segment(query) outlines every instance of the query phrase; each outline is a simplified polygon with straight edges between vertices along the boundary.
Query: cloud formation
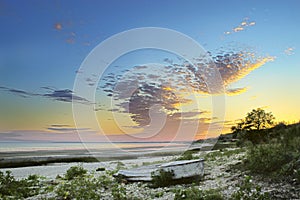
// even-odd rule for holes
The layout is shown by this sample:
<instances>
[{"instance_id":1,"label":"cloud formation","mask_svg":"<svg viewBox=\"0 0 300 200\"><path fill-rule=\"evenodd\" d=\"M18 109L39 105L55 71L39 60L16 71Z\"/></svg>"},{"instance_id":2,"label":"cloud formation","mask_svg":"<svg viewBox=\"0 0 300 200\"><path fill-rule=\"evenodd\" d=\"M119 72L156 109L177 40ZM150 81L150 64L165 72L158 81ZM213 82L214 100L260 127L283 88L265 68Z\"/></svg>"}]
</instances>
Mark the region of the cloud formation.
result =
<instances>
[{"instance_id":1,"label":"cloud formation","mask_svg":"<svg viewBox=\"0 0 300 200\"><path fill-rule=\"evenodd\" d=\"M251 52L243 50L233 51L223 52L218 54L208 61L205 56L196 58L195 66L182 60L182 63L176 63L167 58L165 60L166 64L162 66L136 66L131 69L118 72L116 71L109 73L100 81L100 88L107 96L112 98L115 106L112 110L124 113L129 113L130 117L140 126L147 126L151 121L150 113L153 106L158 105L161 107L156 112L164 112L170 120L173 114L179 112L180 105L186 105L192 101L188 96L192 94L220 94L225 91L216 83L217 81L214 77L214 67L218 69L222 79L222 84L226 89L233 83L244 77L252 71L258 68L268 62L272 61L274 58L270 56L258 56ZM227 89L225 92L228 95L239 95L247 90L244 86L243 88ZM246 21L243 26L250 25Z\"/></svg>"},{"instance_id":2,"label":"cloud formation","mask_svg":"<svg viewBox=\"0 0 300 200\"><path fill-rule=\"evenodd\" d=\"M57 101L66 102L73 102L71 101L78 103L88 104L92 103L90 102L86 99L82 97L75 95L73 91L69 89L55 89L51 87L45 86L47 87L40 87L43 89L47 90L47 92L41 93L34 93L23 90L16 89L3 86L0 86L0 90L11 93L11 94L19 96L25 98L36 96L38 96L50 99Z\"/></svg>"},{"instance_id":3,"label":"cloud formation","mask_svg":"<svg viewBox=\"0 0 300 200\"><path fill-rule=\"evenodd\" d=\"M42 96L47 97L54 100L59 101L68 102L72 102L72 101L80 103L89 103L89 101L82 97L75 95L73 91L68 89L63 89L65 90L54 90L48 93L44 94L42 94Z\"/></svg>"},{"instance_id":4,"label":"cloud formation","mask_svg":"<svg viewBox=\"0 0 300 200\"><path fill-rule=\"evenodd\" d=\"M256 25L256 22L254 21L250 21L249 18L245 18L239 25L231 29L233 30L224 32L225 35L231 35L229 34L240 32L246 30L248 27Z\"/></svg>"},{"instance_id":5,"label":"cloud formation","mask_svg":"<svg viewBox=\"0 0 300 200\"><path fill-rule=\"evenodd\" d=\"M71 127L68 125L59 125L55 124L53 125L49 125L51 126L47 128L48 130L53 131L60 133L67 133L72 132L77 133L77 131L86 131L91 129L87 128L81 128Z\"/></svg>"},{"instance_id":6,"label":"cloud formation","mask_svg":"<svg viewBox=\"0 0 300 200\"><path fill-rule=\"evenodd\" d=\"M245 87L241 88L228 89L226 90L226 94L230 96L238 95L243 93L247 91L247 88Z\"/></svg>"},{"instance_id":7,"label":"cloud formation","mask_svg":"<svg viewBox=\"0 0 300 200\"><path fill-rule=\"evenodd\" d=\"M2 90L18 96L25 98L32 96L35 96L39 94L36 94L22 90L11 88L6 87L2 86L0 86L0 90Z\"/></svg>"}]
</instances>

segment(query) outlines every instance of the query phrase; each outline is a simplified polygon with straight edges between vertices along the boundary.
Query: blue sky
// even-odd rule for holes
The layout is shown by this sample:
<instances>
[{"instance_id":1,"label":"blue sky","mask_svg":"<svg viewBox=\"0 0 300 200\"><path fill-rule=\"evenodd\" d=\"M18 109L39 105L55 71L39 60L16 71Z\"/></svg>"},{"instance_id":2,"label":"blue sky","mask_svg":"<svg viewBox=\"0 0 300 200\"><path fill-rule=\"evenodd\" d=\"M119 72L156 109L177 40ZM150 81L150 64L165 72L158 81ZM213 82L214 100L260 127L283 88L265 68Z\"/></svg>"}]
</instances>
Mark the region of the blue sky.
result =
<instances>
[{"instance_id":1,"label":"blue sky","mask_svg":"<svg viewBox=\"0 0 300 200\"><path fill-rule=\"evenodd\" d=\"M299 31L300 17L299 11L300 1L290 0L282 2L272 1L157 1L9 1L1 0L0 5L0 88L1 99L0 104L3 110L0 114L0 131L7 133L18 131L49 131L50 126L59 124L74 128L71 105L69 99L73 88L76 72L87 55L100 43L114 34L134 28L145 27L159 27L172 29L187 35L201 44L206 50L211 51L215 55L222 50L228 51L241 49L253 52L259 57L272 57L275 61L264 63L246 76L231 84L231 88L247 88L246 92L233 96L226 96L226 120L231 122L242 117L254 107L264 107L275 114L278 120L295 121L300 120L299 107L300 94L298 94L300 82L298 76L300 72L298 52L300 47ZM143 58L141 51L136 57L126 57L131 63L142 64ZM126 59L119 59L119 65L127 65ZM234 107L237 103L241 104L239 110ZM154 53L153 60L157 61L158 57ZM229 124L224 132L228 131ZM99 119L103 117L98 113ZM149 63L147 58L144 62Z\"/></svg>"}]
</instances>

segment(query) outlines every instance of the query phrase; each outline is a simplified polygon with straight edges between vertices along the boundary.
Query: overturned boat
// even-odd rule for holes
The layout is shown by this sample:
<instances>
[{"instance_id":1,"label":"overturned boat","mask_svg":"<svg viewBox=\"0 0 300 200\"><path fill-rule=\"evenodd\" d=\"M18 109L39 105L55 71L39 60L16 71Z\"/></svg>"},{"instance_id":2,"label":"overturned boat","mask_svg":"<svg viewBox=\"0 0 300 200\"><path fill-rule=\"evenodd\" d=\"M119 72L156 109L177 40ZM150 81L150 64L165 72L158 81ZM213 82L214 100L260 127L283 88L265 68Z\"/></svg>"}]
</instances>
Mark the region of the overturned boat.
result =
<instances>
[{"instance_id":1,"label":"overturned boat","mask_svg":"<svg viewBox=\"0 0 300 200\"><path fill-rule=\"evenodd\" d=\"M175 161L162 164L158 164L145 166L140 167L127 170L121 170L115 174L114 175L115 177L119 177L127 180L128 181L152 181L152 177L155 176L159 175L161 171L162 170L166 172L172 172L173 176L172 179L176 180L181 179L183 179L195 177L202 177L204 173L204 159L198 159L194 160L187 160Z\"/></svg>"}]
</instances>

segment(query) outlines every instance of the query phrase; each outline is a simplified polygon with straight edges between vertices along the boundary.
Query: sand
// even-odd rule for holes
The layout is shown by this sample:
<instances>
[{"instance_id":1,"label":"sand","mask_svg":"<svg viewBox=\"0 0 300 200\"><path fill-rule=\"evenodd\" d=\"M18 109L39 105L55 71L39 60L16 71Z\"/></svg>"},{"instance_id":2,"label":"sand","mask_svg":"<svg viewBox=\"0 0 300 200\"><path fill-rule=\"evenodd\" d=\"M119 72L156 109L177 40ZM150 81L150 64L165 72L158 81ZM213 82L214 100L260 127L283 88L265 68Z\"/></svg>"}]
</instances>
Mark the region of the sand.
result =
<instances>
[{"instance_id":1,"label":"sand","mask_svg":"<svg viewBox=\"0 0 300 200\"><path fill-rule=\"evenodd\" d=\"M134 159L126 159L126 156L123 160L119 159L110 158L110 161L94 162L86 162L54 163L50 163L45 165L37 166L32 166L12 168L1 168L0 171L4 172L8 170L11 171L14 176L18 179L25 178L32 174L37 174L43 176L50 179L54 179L57 175L61 175L65 174L70 167L75 166L81 165L90 172L94 171L98 168L104 168L108 170L114 170L120 161L122 162L126 168L140 166L146 163L161 162L167 162L175 158L172 156L144 156L142 157L138 157Z\"/></svg>"}]
</instances>

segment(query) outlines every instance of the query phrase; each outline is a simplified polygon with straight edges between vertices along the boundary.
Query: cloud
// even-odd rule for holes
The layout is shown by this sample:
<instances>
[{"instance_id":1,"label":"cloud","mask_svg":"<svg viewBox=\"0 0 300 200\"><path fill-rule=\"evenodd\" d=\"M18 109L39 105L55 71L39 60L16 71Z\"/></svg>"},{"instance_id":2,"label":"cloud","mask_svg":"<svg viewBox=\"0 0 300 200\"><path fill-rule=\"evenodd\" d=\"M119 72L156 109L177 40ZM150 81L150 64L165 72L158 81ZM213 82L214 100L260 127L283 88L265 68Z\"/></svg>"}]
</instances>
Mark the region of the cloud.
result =
<instances>
[{"instance_id":1,"label":"cloud","mask_svg":"<svg viewBox=\"0 0 300 200\"><path fill-rule=\"evenodd\" d=\"M68 102L72 102L85 103L89 103L89 101L84 98L83 98L79 96L74 95L74 92L72 90L68 89L64 89L62 90L55 90L49 93L43 94L41 95L43 96L57 101Z\"/></svg>"},{"instance_id":2,"label":"cloud","mask_svg":"<svg viewBox=\"0 0 300 200\"><path fill-rule=\"evenodd\" d=\"M208 118L200 117L200 115L208 114L211 112L207 111L192 111L188 112L177 112L170 115L170 118L171 116L173 120L183 119L187 120L188 119L194 119L196 118L202 121L202 120L207 119L211 120L211 118Z\"/></svg>"},{"instance_id":3,"label":"cloud","mask_svg":"<svg viewBox=\"0 0 300 200\"><path fill-rule=\"evenodd\" d=\"M233 30L229 31L225 31L224 34L227 35L231 35L229 34L240 32L246 30L248 27L256 25L256 22L254 21L249 21L249 18L245 18L239 25L231 29Z\"/></svg>"},{"instance_id":4,"label":"cloud","mask_svg":"<svg viewBox=\"0 0 300 200\"><path fill-rule=\"evenodd\" d=\"M12 131L4 133L0 133L0 141L39 141L58 142L82 142L78 135L71 131L67 132L53 131L46 131L26 130L14 130L16 131ZM94 131L88 130L89 131L85 131L85 134L91 136L91 137L90 141L94 141L99 138L92 135L96 135ZM64 148L66 147L61 147Z\"/></svg>"},{"instance_id":5,"label":"cloud","mask_svg":"<svg viewBox=\"0 0 300 200\"><path fill-rule=\"evenodd\" d=\"M289 55L293 55L294 53L295 48L291 47L288 47L288 48L284 50L284 54Z\"/></svg>"},{"instance_id":6,"label":"cloud","mask_svg":"<svg viewBox=\"0 0 300 200\"><path fill-rule=\"evenodd\" d=\"M247 25L252 26L256 25L256 22L252 21L254 22L251 22Z\"/></svg>"},{"instance_id":7,"label":"cloud","mask_svg":"<svg viewBox=\"0 0 300 200\"><path fill-rule=\"evenodd\" d=\"M244 87L233 89L229 88L232 83L236 82L266 63L274 60L274 57L268 56L259 56L247 49L231 50L221 52L214 56L209 61L204 57L195 58L195 64L193 65L184 61L177 63L168 63L163 66L134 66L131 70L121 71L116 70L104 76L100 81L100 88L107 96L112 98L114 108L107 107L107 110L123 113L128 113L132 120L140 126L148 126L151 122L151 112L164 113L168 116L168 119L174 119L181 112L181 119L184 115L183 111L179 111L180 105L186 105L193 101L190 96L193 94L207 94L212 95L224 93L223 86L228 89L224 92L228 95L237 95L244 92L248 89ZM221 76L223 82L220 83L214 78L215 68L217 68ZM243 26L249 25L243 22Z\"/></svg>"},{"instance_id":8,"label":"cloud","mask_svg":"<svg viewBox=\"0 0 300 200\"><path fill-rule=\"evenodd\" d=\"M30 96L36 96L37 94L32 93L22 90L11 88L6 87L2 86L0 86L0 89L6 91L10 93L21 97L26 98Z\"/></svg>"},{"instance_id":9,"label":"cloud","mask_svg":"<svg viewBox=\"0 0 300 200\"><path fill-rule=\"evenodd\" d=\"M55 29L59 31L62 30L63 26L61 23L55 23L54 26Z\"/></svg>"},{"instance_id":10,"label":"cloud","mask_svg":"<svg viewBox=\"0 0 300 200\"><path fill-rule=\"evenodd\" d=\"M244 27L242 27L238 26L238 27L233 28L233 32L239 32L244 30Z\"/></svg>"},{"instance_id":11,"label":"cloud","mask_svg":"<svg viewBox=\"0 0 300 200\"><path fill-rule=\"evenodd\" d=\"M72 132L77 133L77 131L82 131L91 130L88 128L81 128L71 127L68 125L60 125L54 124L47 128L48 130L55 131L61 133L61 132L63 133Z\"/></svg>"},{"instance_id":12,"label":"cloud","mask_svg":"<svg viewBox=\"0 0 300 200\"><path fill-rule=\"evenodd\" d=\"M35 94L27 92L26 91L15 89L9 89L8 91L14 94L18 95L22 97L27 97Z\"/></svg>"},{"instance_id":13,"label":"cloud","mask_svg":"<svg viewBox=\"0 0 300 200\"><path fill-rule=\"evenodd\" d=\"M247 91L247 89L245 86L244 88L240 88L228 89L226 90L226 94L230 96L238 95L243 93Z\"/></svg>"},{"instance_id":14,"label":"cloud","mask_svg":"<svg viewBox=\"0 0 300 200\"><path fill-rule=\"evenodd\" d=\"M60 89L62 90L55 89L52 87L45 86L40 88L44 89L48 91L44 93L34 93L23 90L16 89L2 86L0 86L0 90L2 90L21 97L26 98L30 97L37 96L43 97L58 101L67 102L74 102L86 104L90 104L92 102L90 102L86 99L82 97L75 95L73 91L69 89Z\"/></svg>"},{"instance_id":15,"label":"cloud","mask_svg":"<svg viewBox=\"0 0 300 200\"><path fill-rule=\"evenodd\" d=\"M266 63L272 61L274 61L275 58L271 56L261 57L255 57L255 55L249 52L240 52L238 53L228 53L214 57L215 61L215 63L220 72L225 86L226 86L239 80L247 75L252 71L260 67Z\"/></svg>"}]
</instances>

